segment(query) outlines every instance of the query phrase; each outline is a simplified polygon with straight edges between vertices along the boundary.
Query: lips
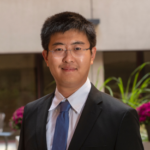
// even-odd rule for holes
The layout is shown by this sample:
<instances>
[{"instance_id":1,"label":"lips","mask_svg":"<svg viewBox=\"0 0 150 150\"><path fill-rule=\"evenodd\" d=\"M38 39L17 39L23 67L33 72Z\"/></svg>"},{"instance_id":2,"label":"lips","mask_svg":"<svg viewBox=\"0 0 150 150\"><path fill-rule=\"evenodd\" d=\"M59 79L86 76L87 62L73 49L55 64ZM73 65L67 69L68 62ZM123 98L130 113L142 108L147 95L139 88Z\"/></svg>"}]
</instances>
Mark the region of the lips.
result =
<instances>
[{"instance_id":1,"label":"lips","mask_svg":"<svg viewBox=\"0 0 150 150\"><path fill-rule=\"evenodd\" d=\"M78 69L75 68L62 68L63 70L68 71L73 71Z\"/></svg>"},{"instance_id":2,"label":"lips","mask_svg":"<svg viewBox=\"0 0 150 150\"><path fill-rule=\"evenodd\" d=\"M69 66L65 66L61 67L63 69L61 70L68 71L73 71L77 70L77 68Z\"/></svg>"}]
</instances>

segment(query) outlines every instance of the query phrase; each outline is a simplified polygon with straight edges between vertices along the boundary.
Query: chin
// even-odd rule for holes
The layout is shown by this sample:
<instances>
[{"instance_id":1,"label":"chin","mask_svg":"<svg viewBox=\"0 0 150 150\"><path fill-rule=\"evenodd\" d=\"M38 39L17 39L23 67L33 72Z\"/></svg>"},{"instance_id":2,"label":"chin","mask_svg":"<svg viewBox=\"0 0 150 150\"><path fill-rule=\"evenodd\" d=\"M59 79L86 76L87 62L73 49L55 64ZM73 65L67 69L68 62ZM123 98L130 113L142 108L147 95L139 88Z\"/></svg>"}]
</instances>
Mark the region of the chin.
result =
<instances>
[{"instance_id":1,"label":"chin","mask_svg":"<svg viewBox=\"0 0 150 150\"><path fill-rule=\"evenodd\" d=\"M77 82L78 81L74 79L70 79L66 78L68 79L64 79L60 82L64 85L67 86L71 86L76 84Z\"/></svg>"}]
</instances>

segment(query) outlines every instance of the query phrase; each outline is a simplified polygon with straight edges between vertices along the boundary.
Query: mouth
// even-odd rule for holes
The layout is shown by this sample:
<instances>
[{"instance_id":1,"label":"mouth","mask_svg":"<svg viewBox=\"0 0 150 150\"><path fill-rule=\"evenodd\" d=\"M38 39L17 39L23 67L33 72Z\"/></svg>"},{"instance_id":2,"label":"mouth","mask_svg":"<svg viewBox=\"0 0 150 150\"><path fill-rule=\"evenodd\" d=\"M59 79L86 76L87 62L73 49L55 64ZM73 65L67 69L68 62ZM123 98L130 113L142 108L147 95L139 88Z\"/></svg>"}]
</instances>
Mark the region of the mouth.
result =
<instances>
[{"instance_id":1,"label":"mouth","mask_svg":"<svg viewBox=\"0 0 150 150\"><path fill-rule=\"evenodd\" d=\"M69 72L76 71L78 69L76 68L62 68L63 71Z\"/></svg>"}]
</instances>

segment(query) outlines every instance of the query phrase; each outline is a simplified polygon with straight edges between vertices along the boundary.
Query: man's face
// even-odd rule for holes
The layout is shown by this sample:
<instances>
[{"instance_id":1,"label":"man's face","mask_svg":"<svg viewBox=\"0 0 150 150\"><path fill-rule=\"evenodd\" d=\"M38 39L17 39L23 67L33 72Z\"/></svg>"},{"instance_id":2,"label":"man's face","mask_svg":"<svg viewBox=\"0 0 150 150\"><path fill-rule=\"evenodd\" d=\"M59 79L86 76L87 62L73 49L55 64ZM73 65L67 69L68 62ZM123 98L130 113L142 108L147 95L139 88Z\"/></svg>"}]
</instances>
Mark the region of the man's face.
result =
<instances>
[{"instance_id":1,"label":"man's face","mask_svg":"<svg viewBox=\"0 0 150 150\"><path fill-rule=\"evenodd\" d=\"M72 87L79 87L83 84L84 84L87 78L90 67L94 60L96 52L95 46L92 50L92 55L90 51L91 50L85 50L82 55L77 57L77 56L72 55L72 51L67 51L64 53L66 54L61 57L54 57L53 53L49 51L48 55L46 50L43 51L43 56L48 67L49 67L50 71L54 78L57 86L63 86L67 88ZM90 44L85 33L75 30L71 29L63 33L62 32L58 32L52 35L50 41L48 48L51 50L62 48L66 50L70 50L74 48L75 47L79 47L85 49L89 48Z\"/></svg>"}]
</instances>

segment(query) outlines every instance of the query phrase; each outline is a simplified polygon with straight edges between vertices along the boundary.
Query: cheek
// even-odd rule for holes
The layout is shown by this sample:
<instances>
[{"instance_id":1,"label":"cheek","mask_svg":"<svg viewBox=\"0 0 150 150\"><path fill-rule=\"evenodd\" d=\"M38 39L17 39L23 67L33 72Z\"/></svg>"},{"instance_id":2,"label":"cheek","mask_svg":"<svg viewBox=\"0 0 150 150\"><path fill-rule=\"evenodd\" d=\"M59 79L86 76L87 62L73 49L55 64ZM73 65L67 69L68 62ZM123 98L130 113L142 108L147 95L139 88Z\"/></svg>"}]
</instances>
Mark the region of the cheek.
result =
<instances>
[{"instance_id":1,"label":"cheek","mask_svg":"<svg viewBox=\"0 0 150 150\"><path fill-rule=\"evenodd\" d=\"M48 64L50 70L52 74L54 74L59 71L60 59L56 59L50 58Z\"/></svg>"},{"instance_id":2,"label":"cheek","mask_svg":"<svg viewBox=\"0 0 150 150\"><path fill-rule=\"evenodd\" d=\"M85 56L81 56L83 57L79 57L77 62L81 65L84 65L86 63L87 59Z\"/></svg>"},{"instance_id":3,"label":"cheek","mask_svg":"<svg viewBox=\"0 0 150 150\"><path fill-rule=\"evenodd\" d=\"M87 70L88 70L89 67L90 69L91 59L88 55L87 57L80 57L78 61L79 67L83 69L80 71Z\"/></svg>"}]
</instances>

